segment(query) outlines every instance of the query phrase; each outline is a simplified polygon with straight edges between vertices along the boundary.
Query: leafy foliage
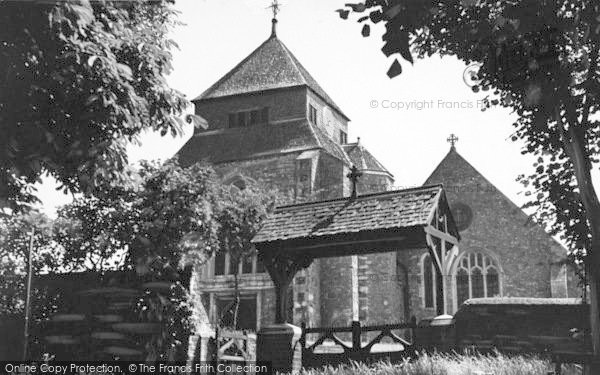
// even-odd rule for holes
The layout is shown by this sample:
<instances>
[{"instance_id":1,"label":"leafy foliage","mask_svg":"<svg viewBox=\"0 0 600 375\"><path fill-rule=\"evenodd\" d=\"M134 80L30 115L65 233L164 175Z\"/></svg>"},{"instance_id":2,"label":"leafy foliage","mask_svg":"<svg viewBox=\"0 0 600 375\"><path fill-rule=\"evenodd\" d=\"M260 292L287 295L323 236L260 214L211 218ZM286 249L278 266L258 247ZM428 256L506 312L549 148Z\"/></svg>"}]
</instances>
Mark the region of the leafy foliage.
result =
<instances>
[{"instance_id":1,"label":"leafy foliage","mask_svg":"<svg viewBox=\"0 0 600 375\"><path fill-rule=\"evenodd\" d=\"M168 38L169 29L176 23L172 0L97 1L75 0L71 1L56 1L0 2L0 72L0 130L3 135L0 140L0 205L15 206L34 199L27 186L37 180L44 171L56 177L65 191L92 192L97 185L110 180L117 186L127 180L127 159L125 149L127 142L138 143L141 132L147 129L159 130L163 134L181 134L183 123L178 116L187 103L182 95L168 86L164 76L171 71L171 50L176 44Z\"/></svg>"},{"instance_id":2,"label":"leafy foliage","mask_svg":"<svg viewBox=\"0 0 600 375\"><path fill-rule=\"evenodd\" d=\"M536 174L529 176L521 176L524 185L531 189L530 195L534 198L528 206L538 208L538 218L551 225L554 234L562 234L572 249L590 249L590 229L581 195L584 181L577 181L572 148L574 144L581 143L583 169L586 175L598 160L600 128L597 116L600 105L598 66L598 50L600 46L600 7L589 1L544 1L543 5L534 0L506 1L463 0L459 1L367 1L365 9L370 11L369 18L372 22L385 21L387 31L383 37L386 43L382 50L386 55L399 54L408 62L413 62L413 53L421 58L435 54L456 56L467 63L478 62L480 66L473 91L487 91L486 107L499 106L510 108L518 114L513 140L522 139L527 143L523 153L537 155Z\"/></svg>"},{"instance_id":3,"label":"leafy foliage","mask_svg":"<svg viewBox=\"0 0 600 375\"><path fill-rule=\"evenodd\" d=\"M0 218L0 270L0 311L4 314L19 314L23 312L25 307L26 283L30 245L32 245L32 267L35 273L54 271L59 270L62 253L53 240L51 221L43 215L33 212Z\"/></svg>"},{"instance_id":4,"label":"leafy foliage","mask_svg":"<svg viewBox=\"0 0 600 375\"><path fill-rule=\"evenodd\" d=\"M70 270L92 269L96 271L135 269L140 278L147 281L169 281L181 280L179 276L184 269L202 264L218 251L229 251L237 262L253 254L254 249L249 242L258 230L261 223L275 203L275 194L256 184L249 183L243 192L234 187L222 185L212 168L199 163L183 169L175 158L161 165L143 162L135 178L138 181L137 187L116 187L104 183L94 196L81 197L60 210L54 232L55 240L65 252L62 259L64 265L69 265ZM147 349L151 360L169 360L183 344L191 327L189 321L192 299L179 281L176 281L168 291L149 291L138 301L138 309L141 319L161 323L161 333L148 342Z\"/></svg>"},{"instance_id":5,"label":"leafy foliage","mask_svg":"<svg viewBox=\"0 0 600 375\"><path fill-rule=\"evenodd\" d=\"M397 0L391 1L369 0L355 12L369 11L369 17L363 17L358 21L386 22L383 51L386 55L399 54L406 61L413 63L413 51L419 59L434 54L455 56L467 63L477 62L480 66L473 91L486 91L485 107L499 106L511 109L518 114L513 139L525 141L523 153L537 156L534 175L519 177L533 199L526 205L537 209L536 217L551 228L553 233L562 235L572 251L572 257L584 261L591 292L591 323L594 352L600 355L600 202L592 182L591 169L597 168L600 149L600 76L599 72L600 34L600 4L589 0L542 0L495 1L487 0ZM402 73L396 59L390 77Z\"/></svg>"}]
</instances>

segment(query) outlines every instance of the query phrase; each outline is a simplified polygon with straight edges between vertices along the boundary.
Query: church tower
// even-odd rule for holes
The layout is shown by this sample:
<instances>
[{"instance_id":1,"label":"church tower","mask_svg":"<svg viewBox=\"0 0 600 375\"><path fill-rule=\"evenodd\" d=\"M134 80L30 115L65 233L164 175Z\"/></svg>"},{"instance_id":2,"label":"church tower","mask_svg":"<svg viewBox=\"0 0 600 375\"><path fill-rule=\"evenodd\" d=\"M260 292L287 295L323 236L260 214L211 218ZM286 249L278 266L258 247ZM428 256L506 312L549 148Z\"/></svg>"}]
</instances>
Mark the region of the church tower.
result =
<instances>
[{"instance_id":1,"label":"church tower","mask_svg":"<svg viewBox=\"0 0 600 375\"><path fill-rule=\"evenodd\" d=\"M361 143L348 144L348 117L311 75L277 35L277 21L274 17L270 37L214 84L193 100L196 115L201 116L208 124L207 129L196 129L194 134L178 153L183 166L202 161L210 162L225 182L243 189L248 181L257 181L276 188L290 204L346 197L351 194L351 183L346 177L354 165L362 176L357 187L358 194L388 190L393 184L393 177ZM358 288L362 291L360 304L362 318L367 319L367 304L383 304L379 300L368 301L365 290L376 281L369 280L369 264L395 265L394 259L379 259L384 255L374 255L372 259L361 258L358 265L349 257L325 259L315 262L310 268L299 273L293 282L293 311L289 311L295 323L305 322L310 325L321 324L346 324L351 321L356 309L353 303L352 276L360 268ZM231 303L234 291L234 274L238 273L242 294L240 328L257 329L261 324L273 323L274 286L269 276L256 258L240 265L231 264L227 254L220 254L199 272L195 285L212 322L223 323L224 312ZM370 290L381 289L382 299L386 291L373 285ZM397 291L391 291L387 294L395 295Z\"/></svg>"},{"instance_id":2,"label":"church tower","mask_svg":"<svg viewBox=\"0 0 600 375\"><path fill-rule=\"evenodd\" d=\"M197 130L193 137L179 152L179 157L184 164L205 160L215 164L224 178L242 186L245 177L276 186L295 203L314 198L323 199L340 197L348 193L349 185L345 178L351 163L342 146L347 140L349 119L277 36L276 29L277 22L274 18L271 36L254 51L217 82L194 100L196 114L203 117L210 124L207 129Z\"/></svg>"}]
</instances>

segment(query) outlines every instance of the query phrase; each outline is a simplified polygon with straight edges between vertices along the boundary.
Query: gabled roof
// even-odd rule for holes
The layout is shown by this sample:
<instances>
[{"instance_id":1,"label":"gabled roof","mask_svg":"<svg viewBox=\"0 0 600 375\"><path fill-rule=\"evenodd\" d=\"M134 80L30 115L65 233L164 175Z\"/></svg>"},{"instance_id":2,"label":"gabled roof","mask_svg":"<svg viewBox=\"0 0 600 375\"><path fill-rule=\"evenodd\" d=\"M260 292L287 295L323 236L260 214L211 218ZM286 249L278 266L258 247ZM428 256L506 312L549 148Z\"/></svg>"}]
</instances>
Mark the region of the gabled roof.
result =
<instances>
[{"instance_id":1,"label":"gabled roof","mask_svg":"<svg viewBox=\"0 0 600 375\"><path fill-rule=\"evenodd\" d=\"M351 160L341 145L333 140L320 126L316 125L310 124L317 141L321 148L323 149L331 155L344 162L348 167L353 165Z\"/></svg>"},{"instance_id":2,"label":"gabled roof","mask_svg":"<svg viewBox=\"0 0 600 375\"><path fill-rule=\"evenodd\" d=\"M363 172L379 172L387 174L391 177L393 177L391 173L359 142L347 144L343 146L344 150L348 155L353 165Z\"/></svg>"},{"instance_id":3,"label":"gabled roof","mask_svg":"<svg viewBox=\"0 0 600 375\"><path fill-rule=\"evenodd\" d=\"M202 160L208 161L212 163L218 163L249 159L314 149L321 149L348 165L352 164L341 146L334 142L317 126L310 124L308 120L303 119L279 124L275 126L269 125L257 125L241 128L223 129L210 132L201 132L195 135L182 147L178 153L181 162L186 165Z\"/></svg>"},{"instance_id":4,"label":"gabled roof","mask_svg":"<svg viewBox=\"0 0 600 375\"><path fill-rule=\"evenodd\" d=\"M256 244L297 239L313 239L321 237L355 233L381 231L394 231L399 232L427 226L429 219L439 203L443 192L441 184L425 187L373 194L366 195L351 199L347 198L303 204L278 207L275 211L265 222L261 229L251 242Z\"/></svg>"},{"instance_id":5,"label":"gabled roof","mask_svg":"<svg viewBox=\"0 0 600 375\"><path fill-rule=\"evenodd\" d=\"M288 88L300 86L307 86L340 114L348 120L348 118L308 72L291 52L275 35L273 35L212 86L192 101L198 101L276 89Z\"/></svg>"},{"instance_id":6,"label":"gabled roof","mask_svg":"<svg viewBox=\"0 0 600 375\"><path fill-rule=\"evenodd\" d=\"M470 189L461 189L460 185L464 183L469 183L473 184L480 181L485 186L481 186L482 191L489 193L487 198L489 201L489 194L494 194L503 198L512 208L506 208L506 212L517 213L520 215L523 223L528 223L532 220L522 209L496 187L457 151L456 147L451 147L449 151L427 179L423 185L438 184L443 184L446 192L452 197L452 195L460 196L472 192ZM563 245L557 241L540 225L533 221L536 225L532 226L539 234L544 235L553 246L550 246L550 250L558 261L562 259L566 256L566 250ZM478 190L481 187L477 186Z\"/></svg>"}]
</instances>

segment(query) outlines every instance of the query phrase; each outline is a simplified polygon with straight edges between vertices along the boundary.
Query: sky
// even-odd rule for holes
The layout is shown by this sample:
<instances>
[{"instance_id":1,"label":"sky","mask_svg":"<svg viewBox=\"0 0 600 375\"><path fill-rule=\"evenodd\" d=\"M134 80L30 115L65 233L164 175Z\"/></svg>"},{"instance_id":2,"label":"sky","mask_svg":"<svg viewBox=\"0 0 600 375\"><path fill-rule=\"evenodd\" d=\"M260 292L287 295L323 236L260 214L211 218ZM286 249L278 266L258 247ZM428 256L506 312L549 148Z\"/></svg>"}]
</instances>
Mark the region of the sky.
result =
<instances>
[{"instance_id":1,"label":"sky","mask_svg":"<svg viewBox=\"0 0 600 375\"><path fill-rule=\"evenodd\" d=\"M394 174L397 187L411 187L421 185L449 150L448 136L453 133L460 139L456 145L458 152L509 198L521 206L525 201L521 185L516 180L517 175L532 173L533 158L520 152L523 143L510 141L515 115L504 109L493 109L482 112L479 105L483 94L475 94L464 81L465 64L454 58L436 56L415 61L414 66L402 61L403 73L392 80L385 74L395 57L386 58L381 51L384 28L382 24L372 27L370 38L364 38L355 17L343 21L335 11L343 6L347 0L280 0L282 5L278 18L278 36L351 120L349 127L349 142L358 138ZM271 28L270 0L177 0L176 6L180 13L179 20L184 24L173 31L172 38L180 47L174 52L174 72L167 78L170 84L192 100L219 79L269 37ZM188 127L183 137L173 138L151 133L144 134L142 147L129 147L130 162L142 159L166 159L174 155L192 135L193 129ZM55 191L55 184L49 177L38 188L44 211L53 217L57 206L70 202L71 197Z\"/></svg>"}]
</instances>

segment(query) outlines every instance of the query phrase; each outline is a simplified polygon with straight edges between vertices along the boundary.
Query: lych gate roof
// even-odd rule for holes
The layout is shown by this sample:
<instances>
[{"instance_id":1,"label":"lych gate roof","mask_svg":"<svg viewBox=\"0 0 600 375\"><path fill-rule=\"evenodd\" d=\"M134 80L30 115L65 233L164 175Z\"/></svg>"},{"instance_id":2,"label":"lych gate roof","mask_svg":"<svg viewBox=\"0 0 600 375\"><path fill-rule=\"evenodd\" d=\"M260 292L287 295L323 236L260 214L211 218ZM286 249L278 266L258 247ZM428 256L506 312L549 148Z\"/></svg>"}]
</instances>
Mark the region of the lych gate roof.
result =
<instances>
[{"instance_id":1,"label":"lych gate roof","mask_svg":"<svg viewBox=\"0 0 600 375\"><path fill-rule=\"evenodd\" d=\"M262 228L252 241L254 244L299 239L312 239L343 234L380 231L395 231L410 230L429 225L428 221L438 205L443 191L441 185L365 195L352 200L348 198L304 204L279 207L266 221Z\"/></svg>"},{"instance_id":2,"label":"lych gate roof","mask_svg":"<svg viewBox=\"0 0 600 375\"><path fill-rule=\"evenodd\" d=\"M307 86L338 112L347 119L347 117L283 43L277 37L273 35L217 82L194 100L196 101L277 89L301 86Z\"/></svg>"}]
</instances>

